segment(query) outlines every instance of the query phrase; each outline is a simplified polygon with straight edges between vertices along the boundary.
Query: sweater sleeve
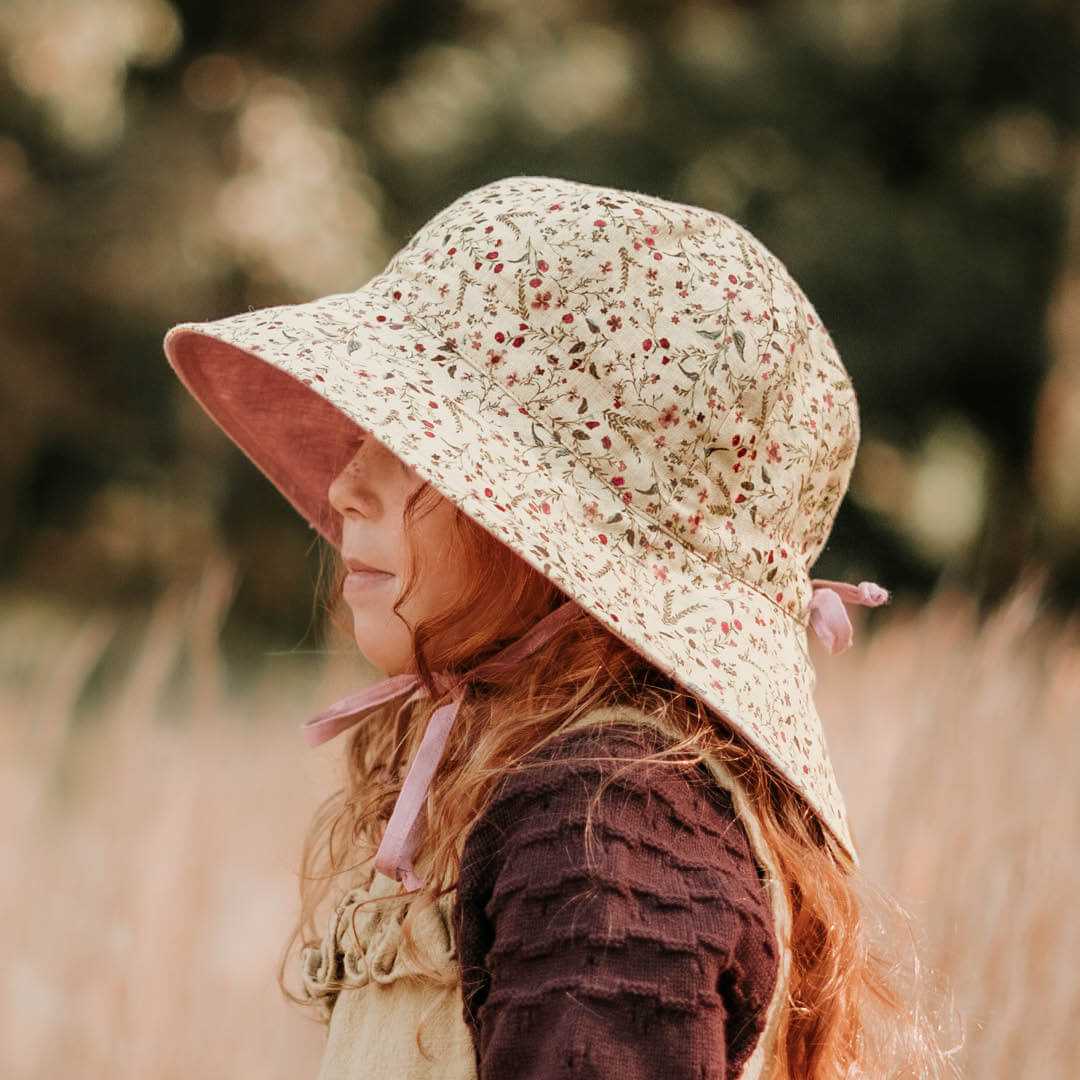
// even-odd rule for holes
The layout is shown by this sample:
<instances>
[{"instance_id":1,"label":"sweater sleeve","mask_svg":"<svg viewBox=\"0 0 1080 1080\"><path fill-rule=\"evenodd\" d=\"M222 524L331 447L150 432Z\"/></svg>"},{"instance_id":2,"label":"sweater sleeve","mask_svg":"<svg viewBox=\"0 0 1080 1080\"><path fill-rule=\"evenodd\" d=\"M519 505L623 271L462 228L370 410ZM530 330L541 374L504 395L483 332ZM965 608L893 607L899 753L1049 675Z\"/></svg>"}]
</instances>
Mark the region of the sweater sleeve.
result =
<instances>
[{"instance_id":1,"label":"sweater sleeve","mask_svg":"<svg viewBox=\"0 0 1080 1080\"><path fill-rule=\"evenodd\" d=\"M466 840L457 894L456 925L467 1021L475 1042L479 1078L592 1078L697 1080L736 1077L761 1033L777 975L777 949L770 907L746 838L728 798L695 769L683 765L637 761L655 748L650 736L624 727L571 733L547 749L544 761L511 772Z\"/></svg>"}]
</instances>

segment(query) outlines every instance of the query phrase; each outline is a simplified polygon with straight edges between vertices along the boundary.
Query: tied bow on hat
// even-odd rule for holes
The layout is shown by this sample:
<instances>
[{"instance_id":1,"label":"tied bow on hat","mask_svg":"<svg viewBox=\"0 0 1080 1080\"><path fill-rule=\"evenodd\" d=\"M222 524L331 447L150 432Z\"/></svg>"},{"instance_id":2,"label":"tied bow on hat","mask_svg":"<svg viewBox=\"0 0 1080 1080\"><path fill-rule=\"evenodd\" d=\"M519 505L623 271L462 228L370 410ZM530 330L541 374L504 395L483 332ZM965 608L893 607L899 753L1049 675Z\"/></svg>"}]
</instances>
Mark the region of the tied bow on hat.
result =
<instances>
[{"instance_id":1,"label":"tied bow on hat","mask_svg":"<svg viewBox=\"0 0 1080 1080\"><path fill-rule=\"evenodd\" d=\"M846 603L875 607L883 605L889 598L889 592L875 583L865 581L855 586L845 583L814 578L811 583L813 590L809 608L809 619L811 627L826 650L832 655L842 652L852 644L853 636L851 623L845 607Z\"/></svg>"}]
</instances>

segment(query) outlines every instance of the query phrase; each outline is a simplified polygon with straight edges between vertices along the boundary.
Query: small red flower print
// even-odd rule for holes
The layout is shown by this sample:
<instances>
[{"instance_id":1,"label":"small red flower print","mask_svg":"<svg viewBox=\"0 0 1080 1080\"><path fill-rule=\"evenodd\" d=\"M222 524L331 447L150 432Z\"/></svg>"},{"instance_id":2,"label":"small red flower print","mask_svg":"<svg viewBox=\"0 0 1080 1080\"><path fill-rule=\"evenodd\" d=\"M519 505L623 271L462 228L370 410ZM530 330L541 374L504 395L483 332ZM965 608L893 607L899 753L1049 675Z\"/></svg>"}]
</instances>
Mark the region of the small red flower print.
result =
<instances>
[{"instance_id":1,"label":"small red flower print","mask_svg":"<svg viewBox=\"0 0 1080 1080\"><path fill-rule=\"evenodd\" d=\"M668 568L662 564L656 563L653 567L654 575L657 580L664 582L668 581Z\"/></svg>"},{"instance_id":2,"label":"small red flower print","mask_svg":"<svg viewBox=\"0 0 1080 1080\"><path fill-rule=\"evenodd\" d=\"M651 339L645 339L642 344L643 349L647 352L651 350L653 346L653 343Z\"/></svg>"},{"instance_id":3,"label":"small red flower print","mask_svg":"<svg viewBox=\"0 0 1080 1080\"><path fill-rule=\"evenodd\" d=\"M494 230L494 226L489 224L485 229L485 234L491 234Z\"/></svg>"},{"instance_id":4,"label":"small red flower print","mask_svg":"<svg viewBox=\"0 0 1080 1080\"><path fill-rule=\"evenodd\" d=\"M499 351L492 349L487 350L487 355L489 358L489 362L491 366L495 366L505 358L505 352Z\"/></svg>"},{"instance_id":5,"label":"small red flower print","mask_svg":"<svg viewBox=\"0 0 1080 1080\"><path fill-rule=\"evenodd\" d=\"M537 265L540 272L546 272L549 268L549 264L544 260L540 260Z\"/></svg>"},{"instance_id":6,"label":"small red flower print","mask_svg":"<svg viewBox=\"0 0 1080 1080\"><path fill-rule=\"evenodd\" d=\"M665 428L679 424L679 410L677 405L672 404L665 408L658 418L658 422L661 427Z\"/></svg>"},{"instance_id":7,"label":"small red flower print","mask_svg":"<svg viewBox=\"0 0 1080 1080\"><path fill-rule=\"evenodd\" d=\"M501 344L505 342L506 338L503 332L500 331L495 333L494 337L496 342Z\"/></svg>"},{"instance_id":8,"label":"small red flower print","mask_svg":"<svg viewBox=\"0 0 1080 1080\"><path fill-rule=\"evenodd\" d=\"M594 501L583 505L583 511L587 520L592 521L599 521L602 515L597 502Z\"/></svg>"},{"instance_id":9,"label":"small red flower print","mask_svg":"<svg viewBox=\"0 0 1080 1080\"><path fill-rule=\"evenodd\" d=\"M734 502L738 504L744 502L746 498L745 494L740 493L740 494L736 496Z\"/></svg>"},{"instance_id":10,"label":"small red flower print","mask_svg":"<svg viewBox=\"0 0 1080 1080\"><path fill-rule=\"evenodd\" d=\"M599 219L594 220L594 226L598 228L602 228L606 227L606 223L603 219L597 218Z\"/></svg>"},{"instance_id":11,"label":"small red flower print","mask_svg":"<svg viewBox=\"0 0 1080 1080\"><path fill-rule=\"evenodd\" d=\"M456 247L452 247L447 250L447 255L451 256L455 254L457 250Z\"/></svg>"},{"instance_id":12,"label":"small red flower print","mask_svg":"<svg viewBox=\"0 0 1080 1080\"><path fill-rule=\"evenodd\" d=\"M602 437L601 442L604 449L610 449L611 445L611 440L609 436L606 435Z\"/></svg>"},{"instance_id":13,"label":"small red flower print","mask_svg":"<svg viewBox=\"0 0 1080 1080\"><path fill-rule=\"evenodd\" d=\"M525 340L523 336L518 336L513 339L511 343L514 348L519 348L523 345Z\"/></svg>"},{"instance_id":14,"label":"small red flower print","mask_svg":"<svg viewBox=\"0 0 1080 1080\"><path fill-rule=\"evenodd\" d=\"M574 320L573 314L568 312L562 316L562 321L566 324L572 323Z\"/></svg>"},{"instance_id":15,"label":"small red flower print","mask_svg":"<svg viewBox=\"0 0 1080 1080\"><path fill-rule=\"evenodd\" d=\"M422 353L425 351L424 345L419 343L415 345L415 351Z\"/></svg>"},{"instance_id":16,"label":"small red flower print","mask_svg":"<svg viewBox=\"0 0 1080 1080\"><path fill-rule=\"evenodd\" d=\"M736 629L740 631L742 630L742 625L740 620L736 619L733 620L733 624Z\"/></svg>"},{"instance_id":17,"label":"small red flower print","mask_svg":"<svg viewBox=\"0 0 1080 1080\"><path fill-rule=\"evenodd\" d=\"M703 517L702 513L700 511L696 511L688 520L691 533L696 533L700 527Z\"/></svg>"},{"instance_id":18,"label":"small red flower print","mask_svg":"<svg viewBox=\"0 0 1080 1080\"><path fill-rule=\"evenodd\" d=\"M662 448L666 443L666 437L663 435L659 435L654 437L654 446L658 449Z\"/></svg>"},{"instance_id":19,"label":"small red flower print","mask_svg":"<svg viewBox=\"0 0 1080 1080\"><path fill-rule=\"evenodd\" d=\"M379 322L385 322L387 318L385 315L379 315L377 316L376 317L376 321Z\"/></svg>"},{"instance_id":20,"label":"small red flower print","mask_svg":"<svg viewBox=\"0 0 1080 1080\"><path fill-rule=\"evenodd\" d=\"M493 261L498 259L498 251L492 251L486 254L486 259Z\"/></svg>"},{"instance_id":21,"label":"small red flower print","mask_svg":"<svg viewBox=\"0 0 1080 1080\"><path fill-rule=\"evenodd\" d=\"M549 310L551 298L552 294L549 290L541 294L538 290L531 304L532 309Z\"/></svg>"},{"instance_id":22,"label":"small red flower print","mask_svg":"<svg viewBox=\"0 0 1080 1080\"><path fill-rule=\"evenodd\" d=\"M613 485L618 487L625 485L625 478L622 476L613 477L611 481Z\"/></svg>"},{"instance_id":23,"label":"small red flower print","mask_svg":"<svg viewBox=\"0 0 1080 1080\"><path fill-rule=\"evenodd\" d=\"M726 621L722 621L720 625L722 631L726 634L730 633L730 624Z\"/></svg>"},{"instance_id":24,"label":"small red flower print","mask_svg":"<svg viewBox=\"0 0 1080 1080\"><path fill-rule=\"evenodd\" d=\"M399 290L395 290L392 295L395 301L400 301L402 294Z\"/></svg>"},{"instance_id":25,"label":"small red flower print","mask_svg":"<svg viewBox=\"0 0 1080 1080\"><path fill-rule=\"evenodd\" d=\"M830 409L834 407L834 399L831 393L827 392L823 395L823 399L825 403Z\"/></svg>"},{"instance_id":26,"label":"small red flower print","mask_svg":"<svg viewBox=\"0 0 1080 1080\"><path fill-rule=\"evenodd\" d=\"M622 493L622 498L624 504L629 504L632 500L632 493L628 491Z\"/></svg>"},{"instance_id":27,"label":"small red flower print","mask_svg":"<svg viewBox=\"0 0 1080 1080\"><path fill-rule=\"evenodd\" d=\"M537 288L542 284L542 279L538 277L533 277L529 282L530 287Z\"/></svg>"},{"instance_id":28,"label":"small red flower print","mask_svg":"<svg viewBox=\"0 0 1080 1080\"><path fill-rule=\"evenodd\" d=\"M782 459L779 450L779 445L774 440L767 449L767 458L770 463L780 463Z\"/></svg>"},{"instance_id":29,"label":"small red flower print","mask_svg":"<svg viewBox=\"0 0 1080 1080\"><path fill-rule=\"evenodd\" d=\"M668 349L670 346L670 341L665 337L661 337L658 342L659 346L664 349Z\"/></svg>"},{"instance_id":30,"label":"small red flower print","mask_svg":"<svg viewBox=\"0 0 1080 1080\"><path fill-rule=\"evenodd\" d=\"M658 274L656 270L651 268L646 273L646 279L652 281L657 279ZM654 254L654 258L660 258L659 253Z\"/></svg>"},{"instance_id":31,"label":"small red flower print","mask_svg":"<svg viewBox=\"0 0 1080 1080\"><path fill-rule=\"evenodd\" d=\"M604 534L599 534L599 540L601 543L606 545L608 542L608 537Z\"/></svg>"},{"instance_id":32,"label":"small red flower print","mask_svg":"<svg viewBox=\"0 0 1080 1080\"><path fill-rule=\"evenodd\" d=\"M611 272L613 268L613 265L610 261L606 261L601 264L599 268L601 272L606 274Z\"/></svg>"},{"instance_id":33,"label":"small red flower print","mask_svg":"<svg viewBox=\"0 0 1080 1080\"><path fill-rule=\"evenodd\" d=\"M484 490L485 496L489 498L493 497L493 490L487 486Z\"/></svg>"},{"instance_id":34,"label":"small red flower print","mask_svg":"<svg viewBox=\"0 0 1080 1080\"><path fill-rule=\"evenodd\" d=\"M493 269L494 273L499 273L504 269L504 264L500 262L501 263L496 263Z\"/></svg>"},{"instance_id":35,"label":"small red flower print","mask_svg":"<svg viewBox=\"0 0 1080 1080\"><path fill-rule=\"evenodd\" d=\"M543 513L550 515L551 511L550 503L544 502L541 506Z\"/></svg>"},{"instance_id":36,"label":"small red flower print","mask_svg":"<svg viewBox=\"0 0 1080 1080\"><path fill-rule=\"evenodd\" d=\"M614 332L620 329L622 325L622 318L616 315L613 315L608 318L607 323L608 327Z\"/></svg>"}]
</instances>

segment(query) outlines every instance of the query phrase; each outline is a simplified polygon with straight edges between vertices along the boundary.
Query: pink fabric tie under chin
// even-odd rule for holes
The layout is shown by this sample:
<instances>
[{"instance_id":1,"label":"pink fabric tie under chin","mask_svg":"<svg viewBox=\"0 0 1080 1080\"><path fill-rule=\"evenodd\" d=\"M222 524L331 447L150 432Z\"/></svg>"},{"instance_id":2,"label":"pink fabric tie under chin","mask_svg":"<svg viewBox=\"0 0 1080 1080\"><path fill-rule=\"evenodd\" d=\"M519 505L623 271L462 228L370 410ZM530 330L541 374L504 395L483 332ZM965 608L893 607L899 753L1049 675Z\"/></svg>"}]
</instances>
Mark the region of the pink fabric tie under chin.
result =
<instances>
[{"instance_id":1,"label":"pink fabric tie under chin","mask_svg":"<svg viewBox=\"0 0 1080 1080\"><path fill-rule=\"evenodd\" d=\"M842 652L851 645L853 635L851 623L845 607L845 603L876 607L885 603L889 598L889 592L873 582L861 582L858 586L815 578L811 583L813 591L809 607L809 624L826 650L832 655Z\"/></svg>"},{"instance_id":2,"label":"pink fabric tie under chin","mask_svg":"<svg viewBox=\"0 0 1080 1080\"><path fill-rule=\"evenodd\" d=\"M434 710L406 776L374 860L376 869L403 884L407 891L415 891L424 885L413 867L413 855L421 835L425 798L440 762L468 683L507 671L551 639L556 633L582 610L575 602L569 600L543 618L522 637L484 663L458 677L437 673L434 680L440 692L452 694L451 700ZM852 627L844 606L845 602L877 607L888 600L888 592L876 584L864 582L857 586L815 579L810 604L810 625L831 655L842 651L852 644ZM300 726L307 743L314 747L331 739L358 723L369 710L408 693L426 694L426 687L415 673L393 676L334 704Z\"/></svg>"},{"instance_id":3,"label":"pink fabric tie under chin","mask_svg":"<svg viewBox=\"0 0 1080 1080\"><path fill-rule=\"evenodd\" d=\"M375 858L376 869L403 884L407 891L415 891L424 884L413 868L413 856L420 836L426 795L443 754L467 684L504 672L538 649L582 610L574 601L567 601L543 618L522 637L487 661L457 678L437 673L436 682L441 690L452 694L452 700L434 710L404 781ZM394 676L342 700L305 722L300 728L309 745L316 746L334 737L354 725L371 709L409 692L427 693L424 685L416 674Z\"/></svg>"}]
</instances>

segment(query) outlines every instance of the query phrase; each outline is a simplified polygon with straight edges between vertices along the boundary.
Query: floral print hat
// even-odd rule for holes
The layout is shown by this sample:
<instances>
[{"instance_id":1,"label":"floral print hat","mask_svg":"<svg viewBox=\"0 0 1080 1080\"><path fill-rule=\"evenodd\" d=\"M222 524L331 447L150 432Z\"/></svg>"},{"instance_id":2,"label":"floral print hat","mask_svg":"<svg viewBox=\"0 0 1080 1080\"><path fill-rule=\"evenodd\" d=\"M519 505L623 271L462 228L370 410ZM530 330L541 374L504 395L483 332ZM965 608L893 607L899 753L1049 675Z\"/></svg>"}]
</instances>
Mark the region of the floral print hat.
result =
<instances>
[{"instance_id":1,"label":"floral print hat","mask_svg":"<svg viewBox=\"0 0 1080 1080\"><path fill-rule=\"evenodd\" d=\"M849 480L859 433L855 393L831 339L786 267L744 228L718 213L642 195L551 178L514 177L468 192L422 227L381 273L357 291L175 328L166 337L166 355L191 393L317 530L336 543L339 523L327 500L327 486L348 458L357 426L369 430L438 490L739 731L806 800L852 860L857 858L813 699L814 673L806 642L811 622L834 651L850 637L841 600L880 603L884 590L812 582L808 571L823 547Z\"/></svg>"}]
</instances>

